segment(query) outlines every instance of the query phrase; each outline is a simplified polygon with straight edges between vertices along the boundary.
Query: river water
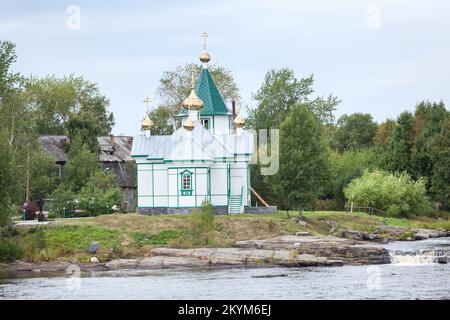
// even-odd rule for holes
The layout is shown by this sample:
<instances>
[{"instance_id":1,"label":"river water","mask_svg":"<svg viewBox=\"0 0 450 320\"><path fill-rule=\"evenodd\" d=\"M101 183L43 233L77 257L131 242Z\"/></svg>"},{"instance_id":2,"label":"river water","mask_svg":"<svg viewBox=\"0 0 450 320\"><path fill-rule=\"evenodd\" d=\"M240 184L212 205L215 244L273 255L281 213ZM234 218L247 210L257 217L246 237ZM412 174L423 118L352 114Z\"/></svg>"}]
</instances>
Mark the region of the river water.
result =
<instances>
[{"instance_id":1,"label":"river water","mask_svg":"<svg viewBox=\"0 0 450 320\"><path fill-rule=\"evenodd\" d=\"M298 268L247 268L212 270L163 270L141 271L130 270L99 272L79 278L68 277L10 279L0 281L0 299L410 299L450 299L450 264L437 263L436 255L448 254L450 250L450 237L412 242L395 242L384 246L392 252L392 264L369 266L320 267Z\"/></svg>"}]
</instances>

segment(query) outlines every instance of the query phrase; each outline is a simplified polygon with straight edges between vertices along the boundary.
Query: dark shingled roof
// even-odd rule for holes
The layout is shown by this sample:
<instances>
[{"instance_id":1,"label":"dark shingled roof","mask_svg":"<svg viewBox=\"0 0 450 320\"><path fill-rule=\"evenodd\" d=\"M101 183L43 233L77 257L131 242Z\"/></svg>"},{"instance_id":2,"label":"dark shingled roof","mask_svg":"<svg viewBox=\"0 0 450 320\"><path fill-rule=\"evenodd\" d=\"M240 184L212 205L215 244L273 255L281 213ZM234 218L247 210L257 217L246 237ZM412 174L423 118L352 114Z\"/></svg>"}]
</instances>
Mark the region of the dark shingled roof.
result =
<instances>
[{"instance_id":1,"label":"dark shingled roof","mask_svg":"<svg viewBox=\"0 0 450 320\"><path fill-rule=\"evenodd\" d=\"M100 148L99 161L104 162L120 162L133 161L130 155L133 139L131 136L104 136L97 138ZM54 157L56 162L65 162L69 159L66 150L66 146L70 141L67 136L43 135L39 137L40 143L44 150L46 151Z\"/></svg>"}]
</instances>

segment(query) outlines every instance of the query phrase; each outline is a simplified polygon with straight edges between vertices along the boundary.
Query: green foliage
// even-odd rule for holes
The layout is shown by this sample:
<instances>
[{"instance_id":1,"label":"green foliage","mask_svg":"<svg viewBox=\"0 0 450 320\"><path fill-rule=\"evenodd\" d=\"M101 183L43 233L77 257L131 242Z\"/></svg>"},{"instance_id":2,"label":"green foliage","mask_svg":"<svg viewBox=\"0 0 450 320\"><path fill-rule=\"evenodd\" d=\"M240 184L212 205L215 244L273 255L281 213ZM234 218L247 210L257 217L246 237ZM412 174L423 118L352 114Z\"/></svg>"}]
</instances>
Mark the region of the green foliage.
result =
<instances>
[{"instance_id":1,"label":"green foliage","mask_svg":"<svg viewBox=\"0 0 450 320\"><path fill-rule=\"evenodd\" d=\"M169 229L160 231L156 234L149 235L141 232L136 232L131 235L135 243L140 246L143 245L166 245L180 238L185 238L188 234L187 230L183 229Z\"/></svg>"},{"instance_id":2,"label":"green foliage","mask_svg":"<svg viewBox=\"0 0 450 320\"><path fill-rule=\"evenodd\" d=\"M281 126L280 133L280 151L279 168L278 173L272 176L267 176L266 179L272 187L274 192L279 195L283 195L288 201L288 208L310 207L316 198L321 192L321 187L326 183L329 176L328 165L328 151L323 140L323 128L321 123L317 117L303 105L296 105Z\"/></svg>"},{"instance_id":3,"label":"green foliage","mask_svg":"<svg viewBox=\"0 0 450 320\"><path fill-rule=\"evenodd\" d=\"M190 217L190 221L189 232L191 240L193 246L210 245L214 241L214 237L213 232L215 228L214 221L214 213L212 204L208 202L203 202L201 209L194 209Z\"/></svg>"},{"instance_id":4,"label":"green foliage","mask_svg":"<svg viewBox=\"0 0 450 320\"><path fill-rule=\"evenodd\" d=\"M344 187L352 180L362 175L365 169L370 169L374 168L377 161L377 153L372 149L362 149L358 150L351 150L345 151L341 154L337 152L332 152L330 162L329 160L330 170L330 183L325 192L328 195L332 195L337 202L339 208L343 208L345 201L345 197L343 193Z\"/></svg>"},{"instance_id":5,"label":"green foliage","mask_svg":"<svg viewBox=\"0 0 450 320\"><path fill-rule=\"evenodd\" d=\"M16 260L21 258L23 255L24 251L21 245L18 243L16 238L12 238L0 237L0 262L12 262Z\"/></svg>"},{"instance_id":6,"label":"green foliage","mask_svg":"<svg viewBox=\"0 0 450 320\"><path fill-rule=\"evenodd\" d=\"M428 147L430 153L429 155L433 164L431 180L431 192L436 200L438 201L440 207L449 210L450 208L450 117L448 117L442 127L441 132L430 139Z\"/></svg>"},{"instance_id":7,"label":"green foliage","mask_svg":"<svg viewBox=\"0 0 450 320\"><path fill-rule=\"evenodd\" d=\"M173 108L169 106L159 106L150 112L150 117L153 122L152 134L157 135L169 135L173 133L175 125L174 115L178 112Z\"/></svg>"},{"instance_id":8,"label":"green foliage","mask_svg":"<svg viewBox=\"0 0 450 320\"><path fill-rule=\"evenodd\" d=\"M313 76L311 75L305 78L297 79L293 70L285 68L278 70L273 69L266 73L265 78L263 83L253 97L257 102L257 107L253 109L248 110L249 116L247 122L248 126L255 129L264 129L279 128L293 107L298 104L303 104L312 112L316 115L321 122L326 123L332 123L334 119L333 111L340 102L338 98L331 95L327 97L318 97L313 100L309 99L313 91Z\"/></svg>"},{"instance_id":9,"label":"green foliage","mask_svg":"<svg viewBox=\"0 0 450 320\"><path fill-rule=\"evenodd\" d=\"M372 146L372 142L377 130L377 125L373 120L371 114L357 113L349 115L344 115L339 118L337 122L337 129L334 133L332 141L332 148L341 153L345 150L354 150Z\"/></svg>"},{"instance_id":10,"label":"green foliage","mask_svg":"<svg viewBox=\"0 0 450 320\"><path fill-rule=\"evenodd\" d=\"M56 188L59 182L58 171L58 167L55 162L54 158L39 148L38 148L33 152L31 153L30 166L30 181L31 187L32 199L39 199L48 197Z\"/></svg>"},{"instance_id":11,"label":"green foliage","mask_svg":"<svg viewBox=\"0 0 450 320\"><path fill-rule=\"evenodd\" d=\"M411 156L414 138L413 128L414 126L414 116L408 112L403 112L398 118L391 137L389 140L385 156L384 157L382 165L383 168L393 172L406 172L411 173Z\"/></svg>"},{"instance_id":12,"label":"green foliage","mask_svg":"<svg viewBox=\"0 0 450 320\"><path fill-rule=\"evenodd\" d=\"M351 181L344 190L344 194L348 200L349 205L353 198L355 206L367 206L376 208L384 211L393 216L400 216L409 217L415 215L426 214L432 211L428 197L426 195L425 182L422 178L414 182L407 173L393 174L379 170L370 171L366 170L362 176Z\"/></svg>"},{"instance_id":13,"label":"green foliage","mask_svg":"<svg viewBox=\"0 0 450 320\"><path fill-rule=\"evenodd\" d=\"M91 215L98 215L104 213L111 213L111 208L116 205L120 207L122 203L122 195L121 190L116 186L116 179L115 175L109 173L97 172L92 175L87 181L86 185L82 187L78 197L79 202L78 206L86 210Z\"/></svg>"},{"instance_id":14,"label":"green foliage","mask_svg":"<svg viewBox=\"0 0 450 320\"><path fill-rule=\"evenodd\" d=\"M32 260L43 260L50 261L55 259L60 256L72 254L79 252L85 252L91 242L96 241L100 243L102 248L112 248L120 244L122 238L120 231L106 228L83 225L72 225L68 226L56 226L49 228L45 228L39 227L30 229L22 236L25 243L25 251L24 256Z\"/></svg>"},{"instance_id":15,"label":"green foliage","mask_svg":"<svg viewBox=\"0 0 450 320\"><path fill-rule=\"evenodd\" d=\"M0 227L5 225L8 220L10 212L10 207L12 195L13 188L11 187L14 182L14 178L12 174L11 168L12 164L12 153L10 148L8 144L0 143L0 208ZM5 136L0 130L0 141L4 141Z\"/></svg>"},{"instance_id":16,"label":"green foliage","mask_svg":"<svg viewBox=\"0 0 450 320\"><path fill-rule=\"evenodd\" d=\"M109 101L100 92L96 84L82 78L71 75L61 78L57 78L54 76L49 76L41 79L32 77L26 81L26 93L33 108L33 114L34 120L37 125L37 129L40 134L68 134L71 139L76 135L81 136L84 143L90 145L89 140L93 137L100 135L108 135L114 124L113 114L107 111Z\"/></svg>"},{"instance_id":17,"label":"green foliage","mask_svg":"<svg viewBox=\"0 0 450 320\"><path fill-rule=\"evenodd\" d=\"M79 192L81 189L92 175L100 171L100 166L98 162L98 158L96 154L90 151L88 148L81 144L79 140L75 139L71 142L71 149L69 153L69 159L66 164L64 171L64 185L75 192Z\"/></svg>"}]
</instances>

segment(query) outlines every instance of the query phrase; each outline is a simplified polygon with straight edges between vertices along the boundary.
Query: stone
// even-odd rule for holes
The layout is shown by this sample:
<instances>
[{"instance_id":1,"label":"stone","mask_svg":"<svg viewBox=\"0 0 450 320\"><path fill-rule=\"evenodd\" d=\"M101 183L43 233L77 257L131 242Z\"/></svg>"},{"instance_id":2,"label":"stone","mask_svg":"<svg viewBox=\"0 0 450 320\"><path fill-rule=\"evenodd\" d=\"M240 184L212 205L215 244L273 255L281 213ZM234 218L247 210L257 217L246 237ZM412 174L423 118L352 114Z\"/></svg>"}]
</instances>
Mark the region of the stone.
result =
<instances>
[{"instance_id":1,"label":"stone","mask_svg":"<svg viewBox=\"0 0 450 320\"><path fill-rule=\"evenodd\" d=\"M296 232L296 234L294 235L299 236L308 236L311 234L308 232Z\"/></svg>"},{"instance_id":2,"label":"stone","mask_svg":"<svg viewBox=\"0 0 450 320\"><path fill-rule=\"evenodd\" d=\"M91 257L90 260L91 263L99 263L99 261L97 257Z\"/></svg>"},{"instance_id":3,"label":"stone","mask_svg":"<svg viewBox=\"0 0 450 320\"><path fill-rule=\"evenodd\" d=\"M308 223L302 220L298 220L298 223L302 226L307 227L308 225Z\"/></svg>"},{"instance_id":4,"label":"stone","mask_svg":"<svg viewBox=\"0 0 450 320\"><path fill-rule=\"evenodd\" d=\"M91 242L87 250L88 253L95 254L101 247L100 243L99 243L95 241L94 241L92 242Z\"/></svg>"},{"instance_id":5,"label":"stone","mask_svg":"<svg viewBox=\"0 0 450 320\"><path fill-rule=\"evenodd\" d=\"M364 236L362 232L353 230L346 230L342 232L342 237L350 239L357 240L359 241L364 240Z\"/></svg>"}]
</instances>

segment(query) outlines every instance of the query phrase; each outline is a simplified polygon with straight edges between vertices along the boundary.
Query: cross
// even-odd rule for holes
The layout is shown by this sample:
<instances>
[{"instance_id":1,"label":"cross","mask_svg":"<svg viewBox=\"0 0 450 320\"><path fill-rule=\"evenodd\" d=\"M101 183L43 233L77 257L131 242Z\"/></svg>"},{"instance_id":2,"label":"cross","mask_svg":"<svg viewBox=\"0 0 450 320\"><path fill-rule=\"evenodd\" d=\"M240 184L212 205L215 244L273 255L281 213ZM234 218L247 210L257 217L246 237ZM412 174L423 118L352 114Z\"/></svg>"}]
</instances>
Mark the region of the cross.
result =
<instances>
[{"instance_id":1,"label":"cross","mask_svg":"<svg viewBox=\"0 0 450 320\"><path fill-rule=\"evenodd\" d=\"M191 85L193 89L195 85L195 78L196 68L194 64L193 64L191 68Z\"/></svg>"},{"instance_id":2,"label":"cross","mask_svg":"<svg viewBox=\"0 0 450 320\"><path fill-rule=\"evenodd\" d=\"M149 107L151 102L151 99L148 95L143 101L147 106L147 112L149 111Z\"/></svg>"},{"instance_id":3,"label":"cross","mask_svg":"<svg viewBox=\"0 0 450 320\"><path fill-rule=\"evenodd\" d=\"M202 35L203 39L203 43L204 41L203 46L205 51L206 51L207 41L208 35L209 37L208 33L204 32Z\"/></svg>"},{"instance_id":4,"label":"cross","mask_svg":"<svg viewBox=\"0 0 450 320\"><path fill-rule=\"evenodd\" d=\"M240 114L241 104L241 100L240 96L237 96L236 101L237 99L237 106L236 110L237 108L236 113L239 114Z\"/></svg>"}]
</instances>

